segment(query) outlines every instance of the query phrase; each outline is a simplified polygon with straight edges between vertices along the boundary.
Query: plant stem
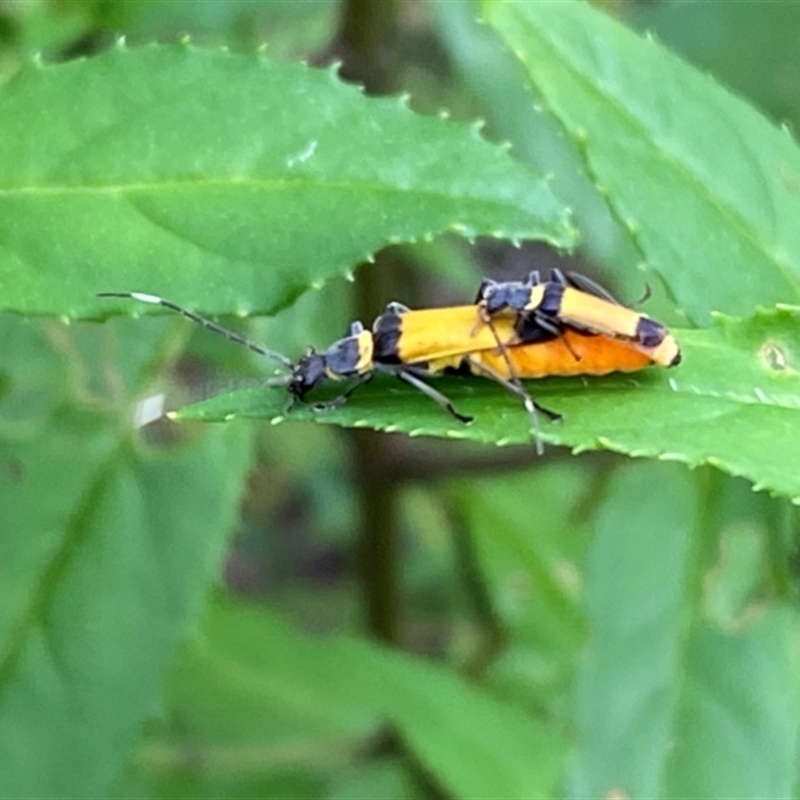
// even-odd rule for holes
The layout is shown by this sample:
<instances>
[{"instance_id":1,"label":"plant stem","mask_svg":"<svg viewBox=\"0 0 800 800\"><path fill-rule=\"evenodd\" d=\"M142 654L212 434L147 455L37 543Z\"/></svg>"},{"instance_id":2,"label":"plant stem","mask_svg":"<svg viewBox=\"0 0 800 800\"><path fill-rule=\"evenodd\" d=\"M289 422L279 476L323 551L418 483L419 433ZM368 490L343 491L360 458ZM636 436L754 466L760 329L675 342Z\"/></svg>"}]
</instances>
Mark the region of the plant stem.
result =
<instances>
[{"instance_id":1,"label":"plant stem","mask_svg":"<svg viewBox=\"0 0 800 800\"><path fill-rule=\"evenodd\" d=\"M398 484L392 478L390 444L382 434L364 430L349 433L353 456L353 473L361 514L358 538L360 583L363 595L366 627L371 635L384 642L396 644L398 640L398 593ZM398 0L347 0L342 5L342 13L335 51L343 61L341 73L344 78L362 83L369 93L386 93L393 89L394 66L397 43L400 39L398 17L400 6ZM368 323L375 317L378 304L386 295L385 288L388 272L385 254L379 254L374 264L361 267L356 287L355 302L356 317Z\"/></svg>"}]
</instances>

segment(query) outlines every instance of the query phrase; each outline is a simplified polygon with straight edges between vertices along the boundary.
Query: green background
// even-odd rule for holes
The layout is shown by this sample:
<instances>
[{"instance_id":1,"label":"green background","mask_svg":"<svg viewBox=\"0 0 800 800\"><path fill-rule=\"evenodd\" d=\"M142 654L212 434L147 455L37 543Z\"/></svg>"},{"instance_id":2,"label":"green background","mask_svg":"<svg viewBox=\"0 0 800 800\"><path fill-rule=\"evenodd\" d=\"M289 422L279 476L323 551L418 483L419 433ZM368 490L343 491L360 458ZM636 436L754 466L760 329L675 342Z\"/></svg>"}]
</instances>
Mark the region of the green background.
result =
<instances>
[{"instance_id":1,"label":"green background","mask_svg":"<svg viewBox=\"0 0 800 800\"><path fill-rule=\"evenodd\" d=\"M414 797L794 797L797 784L798 682L797 549L800 479L800 153L797 146L800 7L790 2L469 2L332 2L26 0L0 11L0 797ZM263 385L276 366L190 323L134 301L97 299L97 291L149 291L216 318L291 358L336 340L356 317L370 323L391 299L418 307L470 302L482 275L511 280L556 266L590 273L631 305L651 286L645 312L669 325L684 351L682 366L600 378L548 379L528 385L537 400L565 415L562 424L541 423L546 455L537 459L520 402L487 380L448 378L436 383L475 423L463 427L414 390L382 375L334 411L288 410L285 392ZM163 396L173 418L137 428L143 399Z\"/></svg>"}]
</instances>

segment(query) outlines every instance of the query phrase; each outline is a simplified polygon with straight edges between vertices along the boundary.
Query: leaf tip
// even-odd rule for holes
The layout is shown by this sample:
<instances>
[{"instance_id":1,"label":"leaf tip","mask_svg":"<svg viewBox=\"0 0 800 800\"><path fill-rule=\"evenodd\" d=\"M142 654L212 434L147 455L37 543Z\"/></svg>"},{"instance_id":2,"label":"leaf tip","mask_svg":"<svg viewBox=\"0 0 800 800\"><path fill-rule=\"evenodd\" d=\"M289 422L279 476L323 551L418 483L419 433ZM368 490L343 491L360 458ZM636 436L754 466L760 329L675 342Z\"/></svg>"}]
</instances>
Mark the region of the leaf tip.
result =
<instances>
[{"instance_id":1,"label":"leaf tip","mask_svg":"<svg viewBox=\"0 0 800 800\"><path fill-rule=\"evenodd\" d=\"M641 226L634 218L629 218L625 220L625 226L629 233L634 237L638 236L641 231Z\"/></svg>"},{"instance_id":2,"label":"leaf tip","mask_svg":"<svg viewBox=\"0 0 800 800\"><path fill-rule=\"evenodd\" d=\"M470 124L470 128L473 134L479 138L483 138L482 132L486 125L486 120L482 118L478 118Z\"/></svg>"},{"instance_id":3,"label":"leaf tip","mask_svg":"<svg viewBox=\"0 0 800 800\"><path fill-rule=\"evenodd\" d=\"M453 232L468 238L473 238L477 235L474 229L462 223L453 223L449 229Z\"/></svg>"},{"instance_id":4,"label":"leaf tip","mask_svg":"<svg viewBox=\"0 0 800 800\"><path fill-rule=\"evenodd\" d=\"M634 447L627 450L627 455L632 458L640 458L645 456L646 452L642 449L638 449Z\"/></svg>"},{"instance_id":5,"label":"leaf tip","mask_svg":"<svg viewBox=\"0 0 800 800\"><path fill-rule=\"evenodd\" d=\"M25 64L34 68L42 68L44 65L41 51L34 51L28 55L28 56L25 60Z\"/></svg>"},{"instance_id":6,"label":"leaf tip","mask_svg":"<svg viewBox=\"0 0 800 800\"><path fill-rule=\"evenodd\" d=\"M566 239L569 243L568 250L571 252L580 240L580 230L569 222L565 222L562 227L562 231ZM572 217L574 212L571 206L565 206L565 211L568 216Z\"/></svg>"},{"instance_id":7,"label":"leaf tip","mask_svg":"<svg viewBox=\"0 0 800 800\"><path fill-rule=\"evenodd\" d=\"M338 59L333 61L326 67L325 71L329 78L333 79L334 82L339 83L342 81L341 74L341 69L343 64L342 60ZM353 83L352 85L359 89L362 93L364 89L361 84Z\"/></svg>"}]
</instances>

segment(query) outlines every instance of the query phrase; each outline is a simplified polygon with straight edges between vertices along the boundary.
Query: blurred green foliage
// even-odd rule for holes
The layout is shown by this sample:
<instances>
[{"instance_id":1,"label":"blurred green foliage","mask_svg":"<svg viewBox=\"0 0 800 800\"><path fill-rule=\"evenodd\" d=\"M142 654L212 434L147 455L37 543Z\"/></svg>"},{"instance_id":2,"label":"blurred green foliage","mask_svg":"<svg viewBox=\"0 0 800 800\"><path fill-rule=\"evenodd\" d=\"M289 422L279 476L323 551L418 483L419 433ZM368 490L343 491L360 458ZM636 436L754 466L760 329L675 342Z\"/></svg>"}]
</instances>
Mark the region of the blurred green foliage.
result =
<instances>
[{"instance_id":1,"label":"blurred green foliage","mask_svg":"<svg viewBox=\"0 0 800 800\"><path fill-rule=\"evenodd\" d=\"M579 3L195 0L21 0L0 5L0 306L0 486L0 797L787 797L795 794L799 702L797 556L800 441L797 320L800 291L800 155L793 137L766 119L796 125L800 8L790 3L607 2L601 12ZM542 245L466 244L455 234L533 239L571 247L577 228L583 244L567 266L598 275L626 299L653 285L648 313L680 326L687 363L675 372L593 381L545 381L540 393L568 417L549 439L591 452L578 457L554 446L539 460L530 446L487 447L526 439L523 413L494 386L452 380L446 390L480 417L475 427L460 432L426 400L381 381L323 420L337 425L249 423L132 425L141 399L164 394L169 408L236 388L184 415L275 417L286 401L260 385L266 368L252 354L179 319L100 317L143 309L95 300L97 290L154 290L207 313L280 312L250 324L249 336L291 356L336 339L357 311L377 314L390 298L421 306L469 300L481 273L518 278L531 266L563 263ZM333 73L300 66L337 61L374 91L410 92L410 102L362 97ZM436 435L430 438L338 428L359 424ZM377 263L359 267L353 287L340 279L377 250ZM445 107L460 123L426 117ZM468 122L486 119L485 139Z\"/></svg>"}]
</instances>

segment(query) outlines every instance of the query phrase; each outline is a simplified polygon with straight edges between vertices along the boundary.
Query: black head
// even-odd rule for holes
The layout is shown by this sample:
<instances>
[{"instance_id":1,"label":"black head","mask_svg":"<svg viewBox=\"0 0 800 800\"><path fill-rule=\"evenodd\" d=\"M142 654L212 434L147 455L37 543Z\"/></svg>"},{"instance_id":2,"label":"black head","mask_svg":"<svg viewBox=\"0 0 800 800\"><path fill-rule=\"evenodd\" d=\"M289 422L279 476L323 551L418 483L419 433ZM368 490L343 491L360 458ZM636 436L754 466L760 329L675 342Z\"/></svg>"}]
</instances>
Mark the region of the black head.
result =
<instances>
[{"instance_id":1,"label":"black head","mask_svg":"<svg viewBox=\"0 0 800 800\"><path fill-rule=\"evenodd\" d=\"M509 282L505 283L496 283L486 288L484 296L485 308L490 315L498 313L507 308L517 312L523 311L530 301L531 297L531 286L523 282Z\"/></svg>"},{"instance_id":2,"label":"black head","mask_svg":"<svg viewBox=\"0 0 800 800\"><path fill-rule=\"evenodd\" d=\"M326 377L326 362L324 356L311 349L294 365L290 379L287 385L288 392L298 400L304 400L306 394L312 390L322 380Z\"/></svg>"},{"instance_id":3,"label":"black head","mask_svg":"<svg viewBox=\"0 0 800 800\"><path fill-rule=\"evenodd\" d=\"M484 279L479 287L477 300L490 316L498 313L506 309L510 309L517 312L523 311L530 301L531 290L542 282L538 270L533 270L528 276L526 281L516 281L502 282L489 279Z\"/></svg>"}]
</instances>

